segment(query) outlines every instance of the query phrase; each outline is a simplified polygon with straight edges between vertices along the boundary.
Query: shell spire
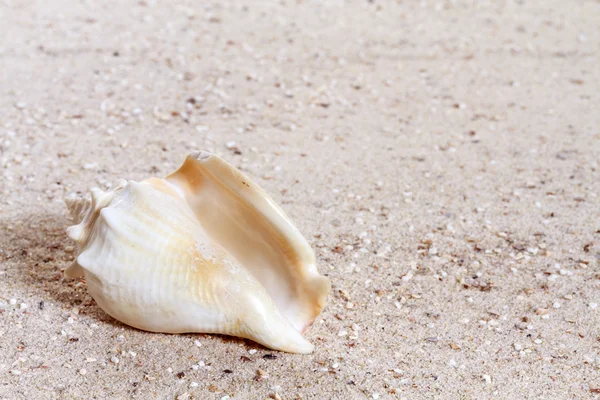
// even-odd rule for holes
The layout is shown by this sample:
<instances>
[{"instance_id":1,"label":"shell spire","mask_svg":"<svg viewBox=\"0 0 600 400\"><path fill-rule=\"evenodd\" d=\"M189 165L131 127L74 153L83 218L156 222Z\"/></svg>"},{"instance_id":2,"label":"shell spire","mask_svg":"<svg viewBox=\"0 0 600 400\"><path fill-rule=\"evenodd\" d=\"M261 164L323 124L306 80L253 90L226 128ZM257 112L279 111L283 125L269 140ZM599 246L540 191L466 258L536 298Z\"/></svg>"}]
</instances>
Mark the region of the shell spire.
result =
<instances>
[{"instance_id":1,"label":"shell spire","mask_svg":"<svg viewBox=\"0 0 600 400\"><path fill-rule=\"evenodd\" d=\"M261 188L218 156L205 152L197 152L189 155L179 169L165 179L151 178L141 182L119 180L106 192L94 188L90 199L70 197L65 200L75 224L68 229L69 236L77 241L79 253L75 262L64 272L68 277L85 276L89 292L102 309L119 321L143 330L170 333L197 332L227 334L251 339L273 349L297 353L310 353L314 347L301 334L324 308L330 288L329 280L318 273L314 254L308 243L284 212Z\"/></svg>"},{"instance_id":2,"label":"shell spire","mask_svg":"<svg viewBox=\"0 0 600 400\"><path fill-rule=\"evenodd\" d=\"M90 206L91 202L90 200L72 193L71 195L65 198L65 203L70 214L71 219L75 224L79 224L83 219L87 211Z\"/></svg>"}]
</instances>

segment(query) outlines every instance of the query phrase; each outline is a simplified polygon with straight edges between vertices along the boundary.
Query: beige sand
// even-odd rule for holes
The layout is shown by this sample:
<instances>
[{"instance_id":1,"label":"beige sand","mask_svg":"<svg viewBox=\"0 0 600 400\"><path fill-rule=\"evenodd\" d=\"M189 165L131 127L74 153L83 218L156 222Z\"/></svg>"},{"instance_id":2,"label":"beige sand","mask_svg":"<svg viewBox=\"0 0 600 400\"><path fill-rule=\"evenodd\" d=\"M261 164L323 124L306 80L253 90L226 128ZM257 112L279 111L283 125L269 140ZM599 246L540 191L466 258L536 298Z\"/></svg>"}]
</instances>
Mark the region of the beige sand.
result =
<instances>
[{"instance_id":1,"label":"beige sand","mask_svg":"<svg viewBox=\"0 0 600 400\"><path fill-rule=\"evenodd\" d=\"M600 396L600 164L600 52L600 3L591 0L569 1L310 1L210 2L0 0L0 166L0 399L261 399L265 398L412 399L586 399ZM190 149L214 150L257 180L287 211L315 248L321 269L335 284L329 305L306 335L317 346L313 355L301 356L272 352L250 342L221 336L148 334L117 323L96 306L81 282L62 279L61 272L76 255L64 232L68 222L62 196L121 178L138 179L172 172Z\"/></svg>"}]
</instances>

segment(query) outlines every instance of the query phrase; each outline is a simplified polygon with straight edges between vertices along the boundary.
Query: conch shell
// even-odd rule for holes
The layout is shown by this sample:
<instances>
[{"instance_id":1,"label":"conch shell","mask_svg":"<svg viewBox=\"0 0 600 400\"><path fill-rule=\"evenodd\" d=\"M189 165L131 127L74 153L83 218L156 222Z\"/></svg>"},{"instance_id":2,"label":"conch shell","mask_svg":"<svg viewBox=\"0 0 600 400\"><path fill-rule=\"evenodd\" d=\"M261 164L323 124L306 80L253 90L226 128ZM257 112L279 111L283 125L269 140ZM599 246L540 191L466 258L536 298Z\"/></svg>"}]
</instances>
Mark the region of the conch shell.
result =
<instances>
[{"instance_id":1,"label":"conch shell","mask_svg":"<svg viewBox=\"0 0 600 400\"><path fill-rule=\"evenodd\" d=\"M151 178L140 182L117 180L106 193L96 187L91 190L91 201L80 198L67 198L66 202L75 224L66 231L78 244L78 258L65 272L66 277L85 277L90 294L104 311L121 322L146 331L170 333L198 332L231 335L250 339L272 349L295 353L311 353L314 346L300 334L310 325L325 306L330 287L329 279L318 274L314 254L307 241L271 197L239 171L214 154L198 152L189 155L180 168L165 179Z\"/></svg>"}]
</instances>

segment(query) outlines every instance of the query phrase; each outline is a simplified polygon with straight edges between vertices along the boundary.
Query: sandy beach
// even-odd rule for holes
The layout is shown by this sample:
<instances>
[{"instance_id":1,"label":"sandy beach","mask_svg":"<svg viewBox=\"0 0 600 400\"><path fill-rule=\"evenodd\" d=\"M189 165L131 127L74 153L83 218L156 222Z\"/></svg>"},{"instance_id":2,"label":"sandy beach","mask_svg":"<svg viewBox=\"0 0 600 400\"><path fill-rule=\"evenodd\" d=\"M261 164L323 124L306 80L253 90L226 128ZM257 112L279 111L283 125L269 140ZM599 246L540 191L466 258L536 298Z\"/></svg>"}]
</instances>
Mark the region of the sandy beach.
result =
<instances>
[{"instance_id":1,"label":"sandy beach","mask_svg":"<svg viewBox=\"0 0 600 400\"><path fill-rule=\"evenodd\" d=\"M405 1L132 1L0 0L0 395L0 399L592 399L600 397L600 2L591 0ZM62 272L76 257L76 245L64 232L70 224L63 197L105 187L118 178L137 180L172 173L192 150L213 151L247 174L277 201L313 246L320 271L332 281L328 305L304 336L316 347L310 356L274 352L248 340L205 334L166 335L143 332L117 322L98 307L81 279L65 279Z\"/></svg>"}]
</instances>

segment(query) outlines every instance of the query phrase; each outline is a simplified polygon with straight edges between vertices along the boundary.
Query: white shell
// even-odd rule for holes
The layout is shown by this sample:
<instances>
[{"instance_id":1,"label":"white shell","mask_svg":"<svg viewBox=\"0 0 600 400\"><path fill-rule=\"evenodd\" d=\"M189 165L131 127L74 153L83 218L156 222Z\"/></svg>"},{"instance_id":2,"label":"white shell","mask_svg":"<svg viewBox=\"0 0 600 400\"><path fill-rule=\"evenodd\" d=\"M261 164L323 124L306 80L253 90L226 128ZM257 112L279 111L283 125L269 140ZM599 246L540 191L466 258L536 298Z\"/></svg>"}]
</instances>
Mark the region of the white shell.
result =
<instances>
[{"instance_id":1,"label":"white shell","mask_svg":"<svg viewBox=\"0 0 600 400\"><path fill-rule=\"evenodd\" d=\"M69 277L85 276L89 292L101 308L117 320L142 330L170 333L196 332L225 334L251 339L273 349L296 353L310 353L314 347L300 333L312 323L325 305L330 288L329 280L317 273L314 254L308 243L285 214L264 191L237 170L217 156L206 152L198 152L188 156L180 168L165 179L153 178L140 182L118 180L106 193L94 187L91 201L69 197L66 202L76 224L68 228L68 235L78 243L79 254L76 260L64 273Z\"/></svg>"}]
</instances>

